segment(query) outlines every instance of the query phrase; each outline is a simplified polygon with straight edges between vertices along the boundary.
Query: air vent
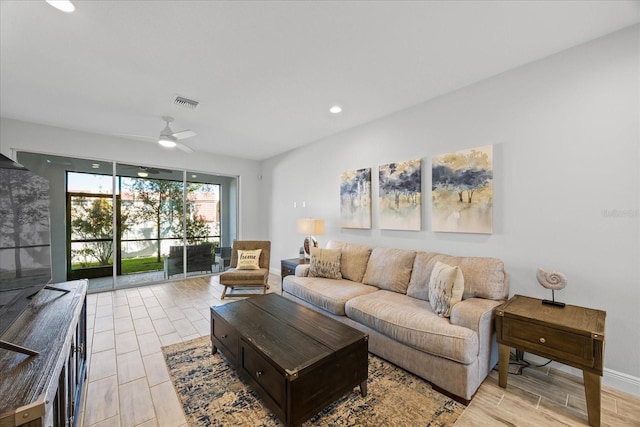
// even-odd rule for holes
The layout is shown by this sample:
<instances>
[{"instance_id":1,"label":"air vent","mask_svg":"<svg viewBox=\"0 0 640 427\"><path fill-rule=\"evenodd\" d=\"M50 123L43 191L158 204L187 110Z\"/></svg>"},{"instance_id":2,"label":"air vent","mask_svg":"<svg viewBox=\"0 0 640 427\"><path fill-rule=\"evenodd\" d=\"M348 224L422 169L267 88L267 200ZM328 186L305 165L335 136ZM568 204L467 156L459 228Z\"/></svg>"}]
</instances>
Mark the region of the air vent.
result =
<instances>
[{"instance_id":1,"label":"air vent","mask_svg":"<svg viewBox=\"0 0 640 427\"><path fill-rule=\"evenodd\" d=\"M198 101L193 100L179 96L178 96L174 99L173 104L174 104L187 109L194 110L195 110L199 103Z\"/></svg>"}]
</instances>

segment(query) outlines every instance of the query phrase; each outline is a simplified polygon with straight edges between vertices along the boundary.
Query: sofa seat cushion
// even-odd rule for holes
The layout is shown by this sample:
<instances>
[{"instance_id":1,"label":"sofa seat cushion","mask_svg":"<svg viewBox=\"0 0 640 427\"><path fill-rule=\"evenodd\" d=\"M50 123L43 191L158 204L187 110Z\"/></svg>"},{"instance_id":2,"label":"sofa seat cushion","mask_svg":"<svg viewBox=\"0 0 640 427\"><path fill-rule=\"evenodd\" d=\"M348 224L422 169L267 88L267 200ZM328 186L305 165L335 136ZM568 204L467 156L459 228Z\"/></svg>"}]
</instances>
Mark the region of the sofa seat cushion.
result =
<instances>
[{"instance_id":1,"label":"sofa seat cushion","mask_svg":"<svg viewBox=\"0 0 640 427\"><path fill-rule=\"evenodd\" d=\"M284 291L324 310L336 315L345 315L345 303L352 298L369 293L379 291L376 287L370 286L344 279L331 279L315 277L300 277L292 275L285 277L282 286Z\"/></svg>"},{"instance_id":2,"label":"sofa seat cushion","mask_svg":"<svg viewBox=\"0 0 640 427\"><path fill-rule=\"evenodd\" d=\"M479 350L478 335L470 329L464 327L450 324L449 319L440 317L434 313L429 302L389 291L380 290L376 292L359 296L349 300L345 307L347 317L371 328L395 340L418 350L465 364L471 363L477 360Z\"/></svg>"},{"instance_id":3,"label":"sofa seat cushion","mask_svg":"<svg viewBox=\"0 0 640 427\"><path fill-rule=\"evenodd\" d=\"M239 286L244 284L248 285L259 284L261 283L266 284L268 278L269 270L265 268L261 268L256 270L240 270L233 268L226 271L219 276L220 284L237 285Z\"/></svg>"}]
</instances>

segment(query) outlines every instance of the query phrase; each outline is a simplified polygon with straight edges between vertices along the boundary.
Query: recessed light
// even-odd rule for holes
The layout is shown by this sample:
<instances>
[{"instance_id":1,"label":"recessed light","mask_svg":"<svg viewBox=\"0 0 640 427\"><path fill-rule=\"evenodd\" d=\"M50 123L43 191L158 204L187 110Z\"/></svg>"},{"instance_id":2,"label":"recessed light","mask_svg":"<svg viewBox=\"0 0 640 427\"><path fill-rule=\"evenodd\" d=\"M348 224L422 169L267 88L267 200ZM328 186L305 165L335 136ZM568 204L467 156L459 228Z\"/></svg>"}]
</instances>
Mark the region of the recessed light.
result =
<instances>
[{"instance_id":1,"label":"recessed light","mask_svg":"<svg viewBox=\"0 0 640 427\"><path fill-rule=\"evenodd\" d=\"M191 177L193 178L197 178L197 175L196 174L192 174Z\"/></svg>"},{"instance_id":2,"label":"recessed light","mask_svg":"<svg viewBox=\"0 0 640 427\"><path fill-rule=\"evenodd\" d=\"M75 6L68 0L46 0L46 2L57 9L66 13L70 13L74 11L75 10Z\"/></svg>"},{"instance_id":3,"label":"recessed light","mask_svg":"<svg viewBox=\"0 0 640 427\"><path fill-rule=\"evenodd\" d=\"M92 166L93 169L98 169L100 168L100 164L98 163L93 163Z\"/></svg>"},{"instance_id":4,"label":"recessed light","mask_svg":"<svg viewBox=\"0 0 640 427\"><path fill-rule=\"evenodd\" d=\"M338 113L342 112L342 107L338 105L333 105L329 110L330 112L334 114L338 114Z\"/></svg>"}]
</instances>

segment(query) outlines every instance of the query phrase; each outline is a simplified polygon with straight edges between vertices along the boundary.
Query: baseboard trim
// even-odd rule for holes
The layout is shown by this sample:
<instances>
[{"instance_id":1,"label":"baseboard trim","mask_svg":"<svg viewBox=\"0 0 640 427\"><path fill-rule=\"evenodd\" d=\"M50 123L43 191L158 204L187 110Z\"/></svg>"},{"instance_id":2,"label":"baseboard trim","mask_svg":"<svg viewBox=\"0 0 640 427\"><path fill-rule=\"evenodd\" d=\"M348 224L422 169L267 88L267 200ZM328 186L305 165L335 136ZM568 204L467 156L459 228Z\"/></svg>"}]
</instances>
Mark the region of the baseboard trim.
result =
<instances>
[{"instance_id":1,"label":"baseboard trim","mask_svg":"<svg viewBox=\"0 0 640 427\"><path fill-rule=\"evenodd\" d=\"M610 387L623 392L640 398L640 378L607 368L605 368L603 374L603 385Z\"/></svg>"},{"instance_id":2,"label":"baseboard trim","mask_svg":"<svg viewBox=\"0 0 640 427\"><path fill-rule=\"evenodd\" d=\"M640 378L624 373L607 368L604 368L602 384L607 387L612 388L630 395L640 398ZM577 377L582 378L582 371L578 369L560 363L552 362L550 366L553 368ZM548 360L527 352L524 358L538 364L544 363Z\"/></svg>"}]
</instances>

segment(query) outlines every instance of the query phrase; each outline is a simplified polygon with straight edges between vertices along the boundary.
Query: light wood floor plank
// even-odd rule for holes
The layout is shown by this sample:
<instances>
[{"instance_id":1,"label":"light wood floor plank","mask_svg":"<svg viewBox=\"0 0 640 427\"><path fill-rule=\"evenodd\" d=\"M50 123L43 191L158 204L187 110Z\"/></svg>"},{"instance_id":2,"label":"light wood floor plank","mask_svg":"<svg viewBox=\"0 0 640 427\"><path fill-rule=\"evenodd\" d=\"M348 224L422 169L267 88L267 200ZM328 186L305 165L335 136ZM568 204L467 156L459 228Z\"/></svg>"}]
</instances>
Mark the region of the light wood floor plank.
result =
<instances>
[{"instance_id":1,"label":"light wood floor plank","mask_svg":"<svg viewBox=\"0 0 640 427\"><path fill-rule=\"evenodd\" d=\"M158 423L160 427L178 427L186 423L186 419L183 412L181 403L175 393L172 383L170 381L166 381L158 385L151 387L151 392Z\"/></svg>"},{"instance_id":2,"label":"light wood floor plank","mask_svg":"<svg viewBox=\"0 0 640 427\"><path fill-rule=\"evenodd\" d=\"M92 425L91 427L120 427L120 420L119 416L115 416L105 420Z\"/></svg>"},{"instance_id":3,"label":"light wood floor plank","mask_svg":"<svg viewBox=\"0 0 640 427\"><path fill-rule=\"evenodd\" d=\"M88 379L90 381L94 381L116 375L116 358L115 349L111 349L102 352L92 353L89 365L91 367Z\"/></svg>"},{"instance_id":4,"label":"light wood floor plank","mask_svg":"<svg viewBox=\"0 0 640 427\"><path fill-rule=\"evenodd\" d=\"M150 391L145 377L120 385L119 389L120 399L120 418L122 427L133 427L155 418L155 414Z\"/></svg>"},{"instance_id":5,"label":"light wood floor plank","mask_svg":"<svg viewBox=\"0 0 640 427\"><path fill-rule=\"evenodd\" d=\"M125 317L116 318L114 321L114 329L116 334L119 334L125 332L135 331L133 321L129 315Z\"/></svg>"},{"instance_id":6,"label":"light wood floor plank","mask_svg":"<svg viewBox=\"0 0 640 427\"><path fill-rule=\"evenodd\" d=\"M143 357L143 362L145 369L148 382L149 386L154 386L159 384L163 382L169 381L170 379L163 355L162 353L158 352Z\"/></svg>"},{"instance_id":7,"label":"light wood floor plank","mask_svg":"<svg viewBox=\"0 0 640 427\"><path fill-rule=\"evenodd\" d=\"M118 383L122 384L141 378L145 377L145 370L142 358L139 351L136 350L131 352L117 355L118 377Z\"/></svg>"},{"instance_id":8,"label":"light wood floor plank","mask_svg":"<svg viewBox=\"0 0 640 427\"><path fill-rule=\"evenodd\" d=\"M117 378L115 375L110 377L101 379L96 381L90 382L87 388L87 394L84 421L88 426L115 416L119 414L118 405L118 393Z\"/></svg>"},{"instance_id":9,"label":"light wood floor plank","mask_svg":"<svg viewBox=\"0 0 640 427\"><path fill-rule=\"evenodd\" d=\"M150 332L150 333L138 336L138 340L140 351L143 357L144 356L161 351L161 344L159 338L155 332Z\"/></svg>"}]
</instances>

